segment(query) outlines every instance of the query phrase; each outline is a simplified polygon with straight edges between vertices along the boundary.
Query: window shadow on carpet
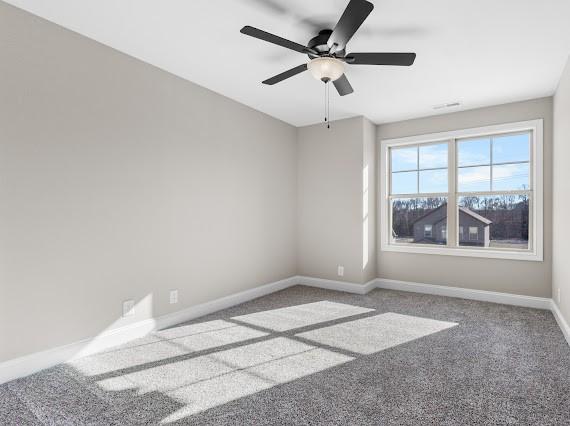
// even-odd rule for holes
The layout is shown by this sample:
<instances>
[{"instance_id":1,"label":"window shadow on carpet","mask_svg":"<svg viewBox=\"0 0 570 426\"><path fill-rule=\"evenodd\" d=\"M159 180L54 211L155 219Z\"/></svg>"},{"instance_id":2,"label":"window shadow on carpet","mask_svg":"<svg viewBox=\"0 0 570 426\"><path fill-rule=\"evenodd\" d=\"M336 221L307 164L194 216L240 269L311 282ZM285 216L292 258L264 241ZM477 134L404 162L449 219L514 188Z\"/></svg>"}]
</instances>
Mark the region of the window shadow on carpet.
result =
<instances>
[{"instance_id":1,"label":"window shadow on carpet","mask_svg":"<svg viewBox=\"0 0 570 426\"><path fill-rule=\"evenodd\" d=\"M347 364L358 358L404 344L453 327L458 324L394 313L377 314L375 310L345 304L322 301L260 312L223 319L183 325L160 331L117 348L74 361L65 366L67 375L73 377L111 407L112 416L131 415L140 417L134 421L146 422L151 421L163 424L182 422L191 416L265 390Z\"/></svg>"}]
</instances>

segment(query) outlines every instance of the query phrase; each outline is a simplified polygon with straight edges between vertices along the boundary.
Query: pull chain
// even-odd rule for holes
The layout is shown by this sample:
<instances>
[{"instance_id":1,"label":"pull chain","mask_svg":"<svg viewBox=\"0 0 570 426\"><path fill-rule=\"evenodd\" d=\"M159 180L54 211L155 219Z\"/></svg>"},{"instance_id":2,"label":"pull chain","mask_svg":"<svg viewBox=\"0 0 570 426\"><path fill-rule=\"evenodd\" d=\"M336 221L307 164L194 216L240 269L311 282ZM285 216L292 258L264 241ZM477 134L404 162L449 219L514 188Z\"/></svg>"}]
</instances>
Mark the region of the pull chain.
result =
<instances>
[{"instance_id":1,"label":"pull chain","mask_svg":"<svg viewBox=\"0 0 570 426\"><path fill-rule=\"evenodd\" d=\"M325 106L324 104L325 110L325 117L324 121L327 126L328 129L330 129L330 91L328 82L325 82Z\"/></svg>"},{"instance_id":2,"label":"pull chain","mask_svg":"<svg viewBox=\"0 0 570 426\"><path fill-rule=\"evenodd\" d=\"M328 127L328 118L327 99L327 84L325 81L324 88L324 117L325 115L324 121L327 125Z\"/></svg>"},{"instance_id":3,"label":"pull chain","mask_svg":"<svg viewBox=\"0 0 570 426\"><path fill-rule=\"evenodd\" d=\"M328 121L327 128L330 129L330 84L327 84L327 117Z\"/></svg>"}]
</instances>

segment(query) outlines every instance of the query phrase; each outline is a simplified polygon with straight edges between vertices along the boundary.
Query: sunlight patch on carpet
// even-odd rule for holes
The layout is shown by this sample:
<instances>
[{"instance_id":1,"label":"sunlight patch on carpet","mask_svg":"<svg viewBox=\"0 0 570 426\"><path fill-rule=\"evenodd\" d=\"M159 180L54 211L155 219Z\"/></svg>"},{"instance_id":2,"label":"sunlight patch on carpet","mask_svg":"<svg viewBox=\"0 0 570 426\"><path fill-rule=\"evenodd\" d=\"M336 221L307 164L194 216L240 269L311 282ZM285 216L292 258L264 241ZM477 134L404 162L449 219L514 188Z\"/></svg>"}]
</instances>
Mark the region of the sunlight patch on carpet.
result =
<instances>
[{"instance_id":1,"label":"sunlight patch on carpet","mask_svg":"<svg viewBox=\"0 0 570 426\"><path fill-rule=\"evenodd\" d=\"M249 324L276 331L285 331L317 324L347 317L367 313L375 310L361 307L327 301L318 302L276 309L245 315L234 317L233 319Z\"/></svg>"},{"instance_id":2,"label":"sunlight patch on carpet","mask_svg":"<svg viewBox=\"0 0 570 426\"><path fill-rule=\"evenodd\" d=\"M354 358L285 338L274 339L208 355L209 362L219 365L209 372L203 370L205 375L212 374L212 378L204 378L172 390L160 390L167 396L185 405L184 407L164 419L161 423L171 423L206 410L270 388L280 384L287 383L350 361ZM190 372L203 367L182 362L177 368L180 373L165 374L163 380L169 388L180 374L188 376ZM149 378L140 376L142 386ZM159 377L161 372L157 371L154 375L155 380ZM198 358L189 361L196 362Z\"/></svg>"},{"instance_id":3,"label":"sunlight patch on carpet","mask_svg":"<svg viewBox=\"0 0 570 426\"><path fill-rule=\"evenodd\" d=\"M378 315L318 329L296 335L296 336L321 344L342 349L361 354L371 354L448 329L457 325L457 323L447 322L424 318L393 313L387 313Z\"/></svg>"},{"instance_id":4,"label":"sunlight patch on carpet","mask_svg":"<svg viewBox=\"0 0 570 426\"><path fill-rule=\"evenodd\" d=\"M267 336L267 333L224 321L214 321L210 323L203 323L185 326L156 333L148 337L144 344L137 346L129 346L98 354L72 361L68 363L82 373L89 376L99 375L115 371L134 368L148 364L186 355L193 352L208 350L253 339ZM175 338L166 339L166 336Z\"/></svg>"}]
</instances>

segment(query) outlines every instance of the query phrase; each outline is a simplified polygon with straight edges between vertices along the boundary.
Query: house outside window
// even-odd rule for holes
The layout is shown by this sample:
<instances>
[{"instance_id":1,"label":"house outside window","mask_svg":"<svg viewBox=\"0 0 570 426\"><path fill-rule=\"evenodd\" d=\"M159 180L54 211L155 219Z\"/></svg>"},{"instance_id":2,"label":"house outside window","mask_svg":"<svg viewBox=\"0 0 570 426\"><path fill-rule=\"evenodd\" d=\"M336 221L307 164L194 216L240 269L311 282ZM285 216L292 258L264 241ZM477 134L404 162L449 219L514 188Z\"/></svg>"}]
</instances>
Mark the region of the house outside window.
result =
<instances>
[{"instance_id":1,"label":"house outside window","mask_svg":"<svg viewBox=\"0 0 570 426\"><path fill-rule=\"evenodd\" d=\"M381 250L392 251L529 260L541 261L543 257L542 236L543 220L542 119L532 121L382 141L381 146L381 203Z\"/></svg>"}]
</instances>

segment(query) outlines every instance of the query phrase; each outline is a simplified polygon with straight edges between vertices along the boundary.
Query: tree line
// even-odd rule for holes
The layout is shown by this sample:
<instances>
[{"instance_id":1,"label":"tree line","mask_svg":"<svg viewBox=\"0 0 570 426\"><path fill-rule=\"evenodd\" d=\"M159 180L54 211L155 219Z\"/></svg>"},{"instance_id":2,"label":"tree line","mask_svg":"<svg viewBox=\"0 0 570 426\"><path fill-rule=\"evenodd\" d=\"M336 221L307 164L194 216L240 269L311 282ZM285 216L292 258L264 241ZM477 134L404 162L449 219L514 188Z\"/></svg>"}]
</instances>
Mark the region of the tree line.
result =
<instances>
[{"instance_id":1,"label":"tree line","mask_svg":"<svg viewBox=\"0 0 570 426\"><path fill-rule=\"evenodd\" d=\"M529 228L529 197L525 195L503 195L490 197L462 197L459 201L460 205L492 221L490 228L492 240L517 239L528 240ZM413 224L420 218L438 208L447 204L447 199L443 197L436 197L432 198L402 199L392 200L392 223L395 236L402 237L413 237Z\"/></svg>"}]
</instances>

